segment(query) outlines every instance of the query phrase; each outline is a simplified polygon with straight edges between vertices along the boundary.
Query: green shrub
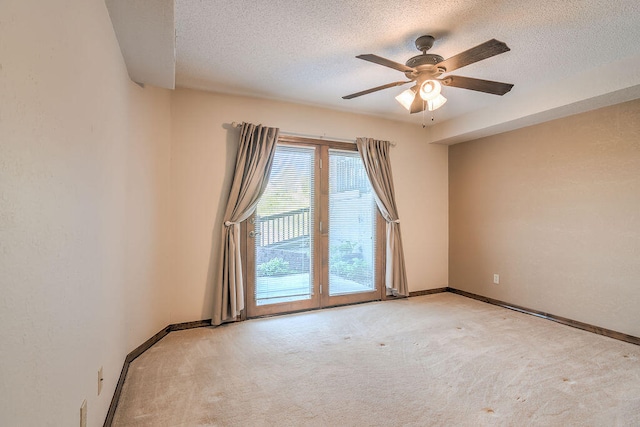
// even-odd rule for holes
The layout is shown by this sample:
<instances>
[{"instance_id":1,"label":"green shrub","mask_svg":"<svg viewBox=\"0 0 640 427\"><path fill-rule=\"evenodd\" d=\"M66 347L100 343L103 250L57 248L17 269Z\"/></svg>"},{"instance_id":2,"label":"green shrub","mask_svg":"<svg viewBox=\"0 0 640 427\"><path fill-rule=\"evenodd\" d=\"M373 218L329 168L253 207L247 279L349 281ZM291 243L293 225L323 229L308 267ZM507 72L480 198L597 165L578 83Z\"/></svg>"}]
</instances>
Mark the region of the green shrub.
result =
<instances>
[{"instance_id":1,"label":"green shrub","mask_svg":"<svg viewBox=\"0 0 640 427\"><path fill-rule=\"evenodd\" d=\"M348 241L344 241L339 244L332 246L330 250L330 260L329 264L331 273L343 278L365 284L371 281L373 274L370 266L362 257L361 249L359 243Z\"/></svg>"},{"instance_id":2,"label":"green shrub","mask_svg":"<svg viewBox=\"0 0 640 427\"><path fill-rule=\"evenodd\" d=\"M257 266L257 273L259 277L268 276L275 276L280 275L287 274L291 272L288 261L284 261L282 258L276 257L268 261Z\"/></svg>"},{"instance_id":3,"label":"green shrub","mask_svg":"<svg viewBox=\"0 0 640 427\"><path fill-rule=\"evenodd\" d=\"M346 279L360 282L370 280L372 276L372 273L369 265L363 258L353 258L349 260L341 260L334 257L331 262L330 267L331 273Z\"/></svg>"}]
</instances>

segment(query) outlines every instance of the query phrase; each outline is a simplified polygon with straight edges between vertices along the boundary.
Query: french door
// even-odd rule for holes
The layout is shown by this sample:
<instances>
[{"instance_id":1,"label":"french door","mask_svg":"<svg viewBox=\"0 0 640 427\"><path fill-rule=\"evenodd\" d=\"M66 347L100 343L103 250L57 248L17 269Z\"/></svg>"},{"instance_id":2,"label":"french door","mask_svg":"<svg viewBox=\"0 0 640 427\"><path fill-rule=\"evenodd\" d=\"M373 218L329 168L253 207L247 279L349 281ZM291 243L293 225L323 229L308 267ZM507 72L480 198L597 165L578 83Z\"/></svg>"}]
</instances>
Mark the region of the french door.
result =
<instances>
[{"instance_id":1,"label":"french door","mask_svg":"<svg viewBox=\"0 0 640 427\"><path fill-rule=\"evenodd\" d=\"M379 248L383 248L384 226L375 204L373 192L360 157L353 144L322 142L298 138L280 139L278 144L268 185L258 204L255 214L245 224L245 274L247 286L246 299L247 317L251 317L381 299L384 295L382 288L383 257Z\"/></svg>"}]
</instances>

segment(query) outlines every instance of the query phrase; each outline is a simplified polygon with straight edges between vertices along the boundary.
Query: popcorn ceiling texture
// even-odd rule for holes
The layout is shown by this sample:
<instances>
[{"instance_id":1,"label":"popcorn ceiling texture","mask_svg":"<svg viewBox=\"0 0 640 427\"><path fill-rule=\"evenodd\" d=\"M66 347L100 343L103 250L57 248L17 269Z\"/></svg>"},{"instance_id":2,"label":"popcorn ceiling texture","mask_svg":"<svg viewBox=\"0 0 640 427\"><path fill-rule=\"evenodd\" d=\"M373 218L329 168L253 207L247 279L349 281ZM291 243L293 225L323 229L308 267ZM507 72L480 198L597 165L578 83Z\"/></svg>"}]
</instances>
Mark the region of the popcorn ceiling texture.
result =
<instances>
[{"instance_id":1,"label":"popcorn ceiling texture","mask_svg":"<svg viewBox=\"0 0 640 427\"><path fill-rule=\"evenodd\" d=\"M268 1L222 1L176 0L177 64L177 86L281 99L379 115L398 120L422 121L421 114L409 115L394 99L401 89L389 89L349 101L342 100L340 96L405 78L400 72L356 59L357 54L374 53L402 63L419 52L415 49L414 40L425 33L435 35L436 41L431 51L447 58L492 38L506 42L512 51L460 69L453 74L515 83L514 91L502 97L454 88L444 88L449 103L434 114L436 123L517 101L537 104L540 111L556 108L547 99L558 100L556 82L574 83L562 106L600 95L592 78L583 76L585 72L602 69L596 74L607 77L606 93L640 84L640 75L636 72L626 82L631 67L616 66L615 61L634 58L632 65L640 63L640 3L635 0L621 0L613 2L589 1L524 0L515 2L492 1L402 0L391 2L384 0L303 2L290 0ZM531 94L544 93L541 99L531 99ZM505 113L504 121L515 119Z\"/></svg>"}]
</instances>

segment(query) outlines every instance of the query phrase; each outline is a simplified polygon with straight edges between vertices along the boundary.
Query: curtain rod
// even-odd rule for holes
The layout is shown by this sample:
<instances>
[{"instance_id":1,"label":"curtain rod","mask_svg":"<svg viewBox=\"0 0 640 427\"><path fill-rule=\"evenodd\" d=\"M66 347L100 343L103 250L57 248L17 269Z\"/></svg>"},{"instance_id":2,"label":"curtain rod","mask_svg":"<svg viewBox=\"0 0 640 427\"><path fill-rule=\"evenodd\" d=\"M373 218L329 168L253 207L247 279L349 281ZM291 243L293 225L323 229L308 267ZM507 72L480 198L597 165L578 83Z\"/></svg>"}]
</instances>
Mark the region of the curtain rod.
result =
<instances>
[{"instance_id":1,"label":"curtain rod","mask_svg":"<svg viewBox=\"0 0 640 427\"><path fill-rule=\"evenodd\" d=\"M341 142L354 143L355 145L356 140L354 139L341 138L313 135L303 134L283 131L279 132L284 135L291 136L311 138L315 139L328 140ZM242 126L242 122L235 122L230 123L233 128L238 128ZM391 147L396 147L396 143L390 142Z\"/></svg>"}]
</instances>

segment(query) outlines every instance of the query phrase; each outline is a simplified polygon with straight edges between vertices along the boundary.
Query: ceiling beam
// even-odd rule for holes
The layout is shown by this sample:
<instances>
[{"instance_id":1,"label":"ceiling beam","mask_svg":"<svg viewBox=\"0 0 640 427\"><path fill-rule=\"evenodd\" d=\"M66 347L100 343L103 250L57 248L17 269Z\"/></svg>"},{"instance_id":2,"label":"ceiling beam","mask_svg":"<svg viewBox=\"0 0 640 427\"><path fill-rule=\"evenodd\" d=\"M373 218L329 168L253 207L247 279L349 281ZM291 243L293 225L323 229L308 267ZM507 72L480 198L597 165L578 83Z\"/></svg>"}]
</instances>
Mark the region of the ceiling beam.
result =
<instances>
[{"instance_id":1,"label":"ceiling beam","mask_svg":"<svg viewBox=\"0 0 640 427\"><path fill-rule=\"evenodd\" d=\"M169 89L175 89L176 48L175 35L174 0L105 0L116 36L131 80L139 84L146 84Z\"/></svg>"},{"instance_id":2,"label":"ceiling beam","mask_svg":"<svg viewBox=\"0 0 640 427\"><path fill-rule=\"evenodd\" d=\"M602 67L588 70L561 81L555 81L526 93L519 93L515 89L497 105L465 114L429 127L428 143L451 145L540 123L640 98L640 55L613 62Z\"/></svg>"}]
</instances>

